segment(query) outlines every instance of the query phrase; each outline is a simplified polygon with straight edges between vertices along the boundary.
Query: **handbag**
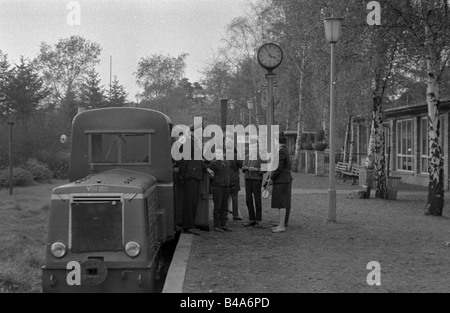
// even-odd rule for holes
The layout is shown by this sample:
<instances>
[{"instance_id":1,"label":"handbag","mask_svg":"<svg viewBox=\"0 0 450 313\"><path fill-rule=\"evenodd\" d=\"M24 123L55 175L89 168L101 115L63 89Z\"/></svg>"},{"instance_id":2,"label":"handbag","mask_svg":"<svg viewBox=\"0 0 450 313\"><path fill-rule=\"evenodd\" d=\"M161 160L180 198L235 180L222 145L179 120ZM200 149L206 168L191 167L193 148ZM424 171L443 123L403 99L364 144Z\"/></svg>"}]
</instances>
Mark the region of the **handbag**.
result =
<instances>
[{"instance_id":1,"label":"handbag","mask_svg":"<svg viewBox=\"0 0 450 313\"><path fill-rule=\"evenodd\" d=\"M267 180L263 185L261 192L261 195L263 199L266 199L270 197L272 192L272 188L271 187L273 186L269 186L267 182Z\"/></svg>"}]
</instances>

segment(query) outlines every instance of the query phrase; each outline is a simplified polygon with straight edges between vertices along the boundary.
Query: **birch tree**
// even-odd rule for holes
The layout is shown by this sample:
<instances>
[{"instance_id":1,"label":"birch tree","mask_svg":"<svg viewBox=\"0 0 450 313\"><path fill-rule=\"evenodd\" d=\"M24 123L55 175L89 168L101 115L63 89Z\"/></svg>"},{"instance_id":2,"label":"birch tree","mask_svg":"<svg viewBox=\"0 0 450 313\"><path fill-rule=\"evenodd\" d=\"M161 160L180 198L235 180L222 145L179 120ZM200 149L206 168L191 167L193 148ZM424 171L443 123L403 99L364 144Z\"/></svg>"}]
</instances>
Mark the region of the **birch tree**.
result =
<instances>
[{"instance_id":1,"label":"birch tree","mask_svg":"<svg viewBox=\"0 0 450 313\"><path fill-rule=\"evenodd\" d=\"M376 189L375 196L386 200L388 195L387 188L386 160L385 151L385 135L383 126L384 118L384 111L383 104L388 86L392 83L392 74L396 67L401 63L400 52L403 47L402 42L403 29L398 24L398 18L394 12L388 10L388 0L381 1L381 7L383 14L382 24L366 27L367 47L371 57L366 56L370 62L372 70L372 115L371 130L368 148L368 153L366 161L366 167L374 169L376 184Z\"/></svg>"},{"instance_id":2,"label":"birch tree","mask_svg":"<svg viewBox=\"0 0 450 313\"><path fill-rule=\"evenodd\" d=\"M295 147L295 153L293 165L293 171L298 171L298 167L300 162L301 140L305 125L304 117L306 108L304 104L305 92L305 79L308 70L314 68L313 57L318 61L323 59L319 57L324 57L322 41L316 39L324 37L321 12L324 6L324 1L310 0L297 1L289 0L274 0L274 5L280 7L283 15L284 43L285 52L292 67L289 67L292 71L297 80L298 88L298 97L296 119L297 137Z\"/></svg>"},{"instance_id":3,"label":"birch tree","mask_svg":"<svg viewBox=\"0 0 450 313\"><path fill-rule=\"evenodd\" d=\"M429 162L429 187L427 203L425 209L425 215L442 216L443 212L444 198L444 157L440 141L441 128L439 107L441 98L441 80L445 71L448 66L450 55L450 27L449 4L448 0L404 0L399 3L392 4L392 8L401 18L412 45L423 60L425 60L427 76L427 89L426 96L428 107L428 129L430 157Z\"/></svg>"}]
</instances>

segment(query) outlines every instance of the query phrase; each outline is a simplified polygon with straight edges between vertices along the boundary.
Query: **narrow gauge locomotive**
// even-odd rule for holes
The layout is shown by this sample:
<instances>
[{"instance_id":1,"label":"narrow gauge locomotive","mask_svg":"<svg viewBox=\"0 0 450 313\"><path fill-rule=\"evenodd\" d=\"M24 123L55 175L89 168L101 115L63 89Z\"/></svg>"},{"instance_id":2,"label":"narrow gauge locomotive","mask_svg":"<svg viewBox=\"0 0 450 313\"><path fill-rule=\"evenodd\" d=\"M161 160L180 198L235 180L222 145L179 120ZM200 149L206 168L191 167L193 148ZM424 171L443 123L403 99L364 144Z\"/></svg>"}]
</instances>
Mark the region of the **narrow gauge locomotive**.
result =
<instances>
[{"instance_id":1,"label":"narrow gauge locomotive","mask_svg":"<svg viewBox=\"0 0 450 313\"><path fill-rule=\"evenodd\" d=\"M177 186L171 156L171 123L169 118L161 112L138 108L107 108L84 111L78 114L73 120L69 177L70 183L56 188L52 191L45 264L42 277L43 292L153 292L161 245L175 237L177 220L181 220L181 201L177 193ZM72 268L67 264L80 264L80 284L69 283L68 278ZM207 212L208 204L207 178L202 185L201 205ZM205 222L197 217L196 224L208 224L207 213Z\"/></svg>"}]
</instances>

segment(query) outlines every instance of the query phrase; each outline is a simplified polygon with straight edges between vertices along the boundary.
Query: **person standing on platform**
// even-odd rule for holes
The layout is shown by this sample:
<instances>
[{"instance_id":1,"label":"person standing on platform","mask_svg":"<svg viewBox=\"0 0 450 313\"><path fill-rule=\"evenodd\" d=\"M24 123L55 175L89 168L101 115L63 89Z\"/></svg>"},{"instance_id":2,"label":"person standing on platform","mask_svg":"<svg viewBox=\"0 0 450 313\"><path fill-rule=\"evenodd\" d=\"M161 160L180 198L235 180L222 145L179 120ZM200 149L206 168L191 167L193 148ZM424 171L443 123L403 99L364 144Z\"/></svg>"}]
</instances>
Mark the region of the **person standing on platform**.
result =
<instances>
[{"instance_id":1,"label":"person standing on platform","mask_svg":"<svg viewBox=\"0 0 450 313\"><path fill-rule=\"evenodd\" d=\"M243 168L245 182L246 204L248 209L249 221L243 225L246 226L254 226L257 228L262 228L262 207L261 190L264 173L261 169L261 159L258 155L258 145L256 139L250 139L249 154L246 156Z\"/></svg>"},{"instance_id":2,"label":"person standing on platform","mask_svg":"<svg viewBox=\"0 0 450 313\"><path fill-rule=\"evenodd\" d=\"M190 160L181 159L178 163L178 168L179 166L178 175L179 180L183 185L183 204L182 225L184 233L190 233L196 235L200 235L200 233L194 226L195 217L200 198L200 183L203 179L203 174L207 171L212 175L212 171L208 169L202 158L198 160L195 159L195 154L202 155L202 148L201 143L194 139L193 132L195 127L191 126L190 128L191 134L184 140L191 140L191 156Z\"/></svg>"},{"instance_id":3,"label":"person standing on platform","mask_svg":"<svg viewBox=\"0 0 450 313\"><path fill-rule=\"evenodd\" d=\"M288 222L291 206L291 192L292 186L291 163L286 145L286 138L283 133L281 133L277 144L278 148L278 160L279 160L277 169L271 173L267 181L268 186L273 184L271 207L279 210L279 220L277 226L271 229L273 233L277 233L284 232Z\"/></svg>"},{"instance_id":4,"label":"person standing on platform","mask_svg":"<svg viewBox=\"0 0 450 313\"><path fill-rule=\"evenodd\" d=\"M230 193L230 162L226 158L226 152L220 148L216 148L216 158L211 163L209 168L213 171L213 181L212 185L213 191L213 199L214 205L213 216L214 226L213 230L217 232L232 231L227 225L228 205L228 200Z\"/></svg>"},{"instance_id":5,"label":"person standing on platform","mask_svg":"<svg viewBox=\"0 0 450 313\"><path fill-rule=\"evenodd\" d=\"M232 206L233 221L241 220L238 204L238 194L240 190L240 170L243 166L243 161L238 159L237 153L237 149L232 145L233 141L227 138L227 149L234 149L234 156L233 160L229 160L230 168L230 196L228 202L228 207Z\"/></svg>"}]
</instances>

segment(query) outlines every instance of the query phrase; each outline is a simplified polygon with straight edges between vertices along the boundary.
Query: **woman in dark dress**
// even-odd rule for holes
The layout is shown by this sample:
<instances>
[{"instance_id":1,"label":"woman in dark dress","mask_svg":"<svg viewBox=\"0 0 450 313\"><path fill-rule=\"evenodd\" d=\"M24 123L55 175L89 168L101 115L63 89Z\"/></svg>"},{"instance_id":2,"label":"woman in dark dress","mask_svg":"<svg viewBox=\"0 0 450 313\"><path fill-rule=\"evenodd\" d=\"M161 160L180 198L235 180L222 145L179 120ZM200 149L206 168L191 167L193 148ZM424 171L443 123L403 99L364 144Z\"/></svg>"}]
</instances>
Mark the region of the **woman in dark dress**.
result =
<instances>
[{"instance_id":1,"label":"woman in dark dress","mask_svg":"<svg viewBox=\"0 0 450 313\"><path fill-rule=\"evenodd\" d=\"M279 210L279 221L277 226L272 229L272 233L277 233L284 232L288 209L290 212L291 204L291 193L292 181L293 179L291 175L291 163L286 145L286 137L281 132L278 144L278 156L279 160L277 169L271 173L267 182L269 185L273 185L271 204L271 207Z\"/></svg>"}]
</instances>

